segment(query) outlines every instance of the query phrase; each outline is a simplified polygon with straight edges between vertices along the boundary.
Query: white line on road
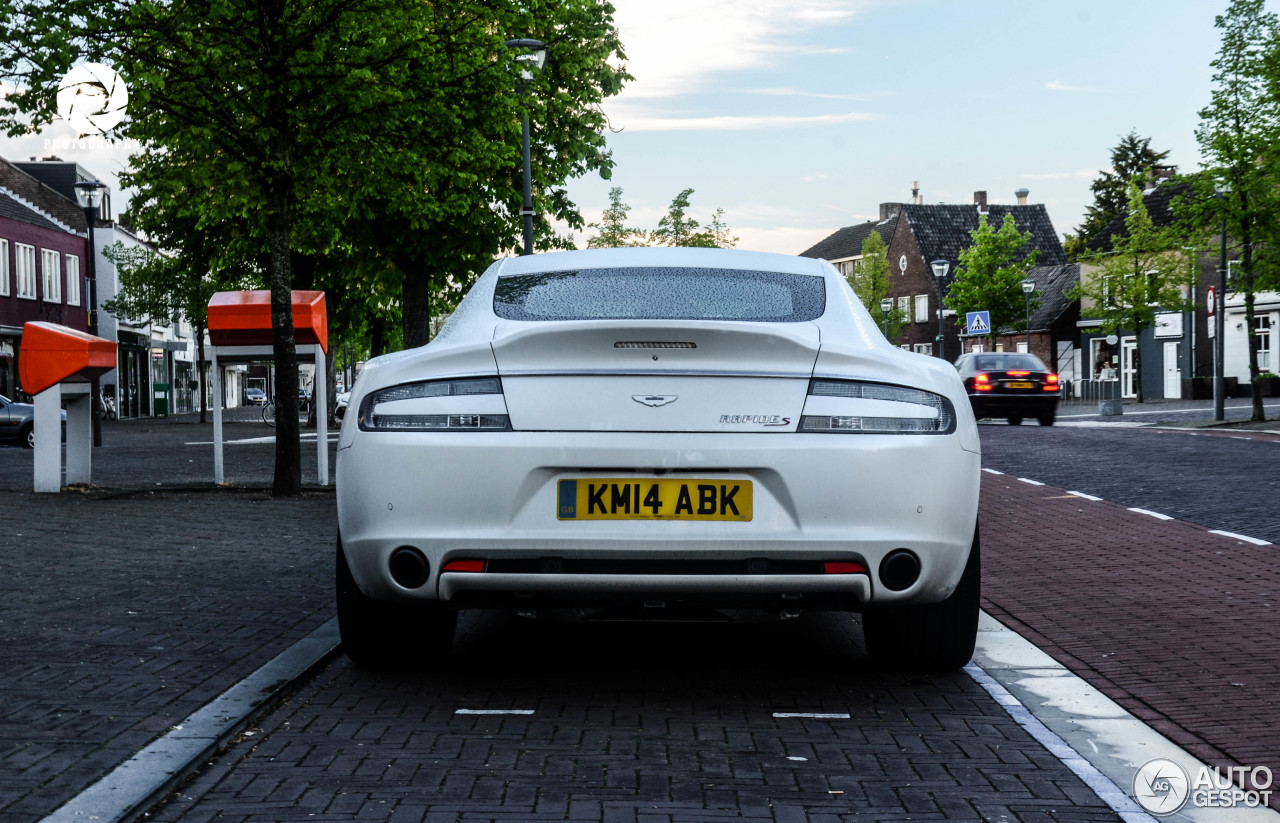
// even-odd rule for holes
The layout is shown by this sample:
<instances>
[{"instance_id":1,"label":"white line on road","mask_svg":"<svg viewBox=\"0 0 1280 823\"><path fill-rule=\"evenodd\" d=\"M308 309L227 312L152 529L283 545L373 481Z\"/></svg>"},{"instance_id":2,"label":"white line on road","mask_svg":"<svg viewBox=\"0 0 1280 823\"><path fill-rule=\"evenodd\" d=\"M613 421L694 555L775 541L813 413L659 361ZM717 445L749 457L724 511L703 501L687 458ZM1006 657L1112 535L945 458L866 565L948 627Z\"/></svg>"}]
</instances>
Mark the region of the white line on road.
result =
<instances>
[{"instance_id":1,"label":"white line on road","mask_svg":"<svg viewBox=\"0 0 1280 823\"><path fill-rule=\"evenodd\" d=\"M797 718L820 719L851 719L850 713L822 713L800 712L774 712L772 716L775 718Z\"/></svg>"},{"instance_id":2,"label":"white line on road","mask_svg":"<svg viewBox=\"0 0 1280 823\"><path fill-rule=\"evenodd\" d=\"M1018 480L1025 483L1032 485L1039 486L1044 486L1045 484L1039 481L1034 480L1027 478L1023 478L1019 477Z\"/></svg>"},{"instance_id":3,"label":"white line on road","mask_svg":"<svg viewBox=\"0 0 1280 823\"><path fill-rule=\"evenodd\" d=\"M533 715L536 710L528 709L456 709L455 715Z\"/></svg>"},{"instance_id":4,"label":"white line on road","mask_svg":"<svg viewBox=\"0 0 1280 823\"><path fill-rule=\"evenodd\" d=\"M1228 537L1252 544L1261 546L1273 544L1268 541L1224 530L1210 530L1210 533Z\"/></svg>"},{"instance_id":5,"label":"white line on road","mask_svg":"<svg viewBox=\"0 0 1280 823\"><path fill-rule=\"evenodd\" d=\"M982 471L988 473L995 475L1003 475L1004 473L993 469L987 468L983 468Z\"/></svg>"},{"instance_id":6,"label":"white line on road","mask_svg":"<svg viewBox=\"0 0 1280 823\"><path fill-rule=\"evenodd\" d=\"M1096 502L1103 502L1102 498L1077 491L1069 491L1066 493Z\"/></svg>"},{"instance_id":7,"label":"white line on road","mask_svg":"<svg viewBox=\"0 0 1280 823\"><path fill-rule=\"evenodd\" d=\"M1168 515L1141 508L1133 507L1129 507L1128 510L1132 512L1138 513L1151 516L1161 520L1173 520L1174 518Z\"/></svg>"}]
</instances>

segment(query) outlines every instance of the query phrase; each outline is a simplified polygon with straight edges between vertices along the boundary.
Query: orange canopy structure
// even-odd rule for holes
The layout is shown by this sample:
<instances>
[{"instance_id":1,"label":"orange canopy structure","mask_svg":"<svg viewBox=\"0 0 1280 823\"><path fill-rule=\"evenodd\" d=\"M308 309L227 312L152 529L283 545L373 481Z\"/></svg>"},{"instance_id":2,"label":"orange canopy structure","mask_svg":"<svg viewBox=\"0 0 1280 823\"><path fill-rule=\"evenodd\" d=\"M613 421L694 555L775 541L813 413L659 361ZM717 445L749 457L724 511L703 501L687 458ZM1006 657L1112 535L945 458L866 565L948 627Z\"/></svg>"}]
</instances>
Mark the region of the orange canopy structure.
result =
<instances>
[{"instance_id":1,"label":"orange canopy structure","mask_svg":"<svg viewBox=\"0 0 1280 823\"><path fill-rule=\"evenodd\" d=\"M211 343L216 346L235 346L272 345L272 333L270 291L266 290L217 292L210 301L208 309L208 330ZM296 290L291 292L295 342L300 345L319 344L324 351L328 352L326 303L324 291Z\"/></svg>"},{"instance_id":2,"label":"orange canopy structure","mask_svg":"<svg viewBox=\"0 0 1280 823\"><path fill-rule=\"evenodd\" d=\"M68 382L88 382L115 368L117 364L117 346L114 342L57 324L40 321L25 322L19 360L19 366L23 391L34 396L59 383Z\"/></svg>"}]
</instances>

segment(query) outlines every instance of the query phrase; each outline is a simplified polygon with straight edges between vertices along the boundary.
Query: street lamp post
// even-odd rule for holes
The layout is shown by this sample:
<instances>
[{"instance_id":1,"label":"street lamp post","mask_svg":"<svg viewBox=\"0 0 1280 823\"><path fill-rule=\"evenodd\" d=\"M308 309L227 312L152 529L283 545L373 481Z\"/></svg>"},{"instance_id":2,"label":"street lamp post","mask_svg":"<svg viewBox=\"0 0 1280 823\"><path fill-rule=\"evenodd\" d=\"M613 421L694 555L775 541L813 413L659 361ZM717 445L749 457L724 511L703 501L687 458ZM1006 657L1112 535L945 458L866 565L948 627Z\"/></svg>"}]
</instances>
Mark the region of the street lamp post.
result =
<instances>
[{"instance_id":1,"label":"street lamp post","mask_svg":"<svg viewBox=\"0 0 1280 823\"><path fill-rule=\"evenodd\" d=\"M88 278L87 301L89 309L88 318L88 330L91 335L98 336L98 311L96 277L96 248L94 234L94 229L105 184L96 181L81 181L74 184L78 200L84 211L88 228ZM94 376L91 381L92 431L92 445L97 448L102 446L101 420L98 412L102 405L100 380L98 376Z\"/></svg>"},{"instance_id":2,"label":"street lamp post","mask_svg":"<svg viewBox=\"0 0 1280 823\"><path fill-rule=\"evenodd\" d=\"M1021 281L1022 290L1024 294L1026 306L1026 342L1027 352L1030 353L1031 339L1031 320L1030 299L1035 290L1035 282L1029 279Z\"/></svg>"},{"instance_id":3,"label":"street lamp post","mask_svg":"<svg viewBox=\"0 0 1280 823\"><path fill-rule=\"evenodd\" d=\"M888 323L889 315L893 305L893 301L890 297L881 298L880 307L883 317L883 333L886 338L888 337Z\"/></svg>"},{"instance_id":4,"label":"street lamp post","mask_svg":"<svg viewBox=\"0 0 1280 823\"><path fill-rule=\"evenodd\" d=\"M938 352L937 356L941 359L945 359L944 343L943 310L944 286L945 279L949 270L950 263L946 260L935 260L930 264L936 281L938 293Z\"/></svg>"},{"instance_id":5,"label":"street lamp post","mask_svg":"<svg viewBox=\"0 0 1280 823\"><path fill-rule=\"evenodd\" d=\"M533 254L533 208L531 188L530 129L530 119L526 108L522 122L523 201L521 212L523 223L523 254ZM506 47L526 50L516 58L525 67L521 69L519 87L523 104L528 84L532 79L534 70L540 71L545 64L547 52L546 44L538 39L518 38L506 41Z\"/></svg>"},{"instance_id":6,"label":"street lamp post","mask_svg":"<svg viewBox=\"0 0 1280 823\"><path fill-rule=\"evenodd\" d=\"M1215 189L1215 194L1222 202L1222 208L1220 254L1220 266L1218 270L1218 291L1216 299L1214 323L1215 327L1214 363L1214 420L1220 422L1225 420L1225 391L1224 358L1225 310L1227 278L1227 231L1226 198L1231 188L1224 183Z\"/></svg>"}]
</instances>

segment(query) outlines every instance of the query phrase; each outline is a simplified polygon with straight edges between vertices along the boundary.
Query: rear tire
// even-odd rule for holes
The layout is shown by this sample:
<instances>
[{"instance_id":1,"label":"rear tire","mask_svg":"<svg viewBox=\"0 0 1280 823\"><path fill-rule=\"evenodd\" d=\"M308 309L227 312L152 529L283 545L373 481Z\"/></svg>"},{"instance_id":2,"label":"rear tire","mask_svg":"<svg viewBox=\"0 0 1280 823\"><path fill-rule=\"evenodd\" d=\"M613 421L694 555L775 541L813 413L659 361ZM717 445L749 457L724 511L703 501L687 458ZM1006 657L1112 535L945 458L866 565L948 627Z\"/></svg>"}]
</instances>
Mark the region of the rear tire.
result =
<instances>
[{"instance_id":1,"label":"rear tire","mask_svg":"<svg viewBox=\"0 0 1280 823\"><path fill-rule=\"evenodd\" d=\"M980 540L976 529L968 561L959 583L951 595L939 603L922 605L888 606L869 609L863 615L864 638L872 661L888 668L906 670L947 671L959 669L970 661L975 647L980 606Z\"/></svg>"},{"instance_id":2,"label":"rear tire","mask_svg":"<svg viewBox=\"0 0 1280 823\"><path fill-rule=\"evenodd\" d=\"M337 613L343 650L353 663L362 668L409 667L435 669L443 668L450 651L456 627L457 611L436 603L419 604L387 603L369 598L361 592L352 575L339 539L337 550L335 580Z\"/></svg>"},{"instance_id":3,"label":"rear tire","mask_svg":"<svg viewBox=\"0 0 1280 823\"><path fill-rule=\"evenodd\" d=\"M1050 426L1054 425L1055 419L1055 414L1052 412L1041 416L1037 419L1041 426Z\"/></svg>"},{"instance_id":4,"label":"rear tire","mask_svg":"<svg viewBox=\"0 0 1280 823\"><path fill-rule=\"evenodd\" d=\"M25 448L30 449L34 448L34 436L33 425L29 424L19 431L19 438L18 442Z\"/></svg>"},{"instance_id":5,"label":"rear tire","mask_svg":"<svg viewBox=\"0 0 1280 823\"><path fill-rule=\"evenodd\" d=\"M1008 424L1012 426L1018 426L1022 424L1023 420L1022 416L1012 416L1008 418Z\"/></svg>"}]
</instances>

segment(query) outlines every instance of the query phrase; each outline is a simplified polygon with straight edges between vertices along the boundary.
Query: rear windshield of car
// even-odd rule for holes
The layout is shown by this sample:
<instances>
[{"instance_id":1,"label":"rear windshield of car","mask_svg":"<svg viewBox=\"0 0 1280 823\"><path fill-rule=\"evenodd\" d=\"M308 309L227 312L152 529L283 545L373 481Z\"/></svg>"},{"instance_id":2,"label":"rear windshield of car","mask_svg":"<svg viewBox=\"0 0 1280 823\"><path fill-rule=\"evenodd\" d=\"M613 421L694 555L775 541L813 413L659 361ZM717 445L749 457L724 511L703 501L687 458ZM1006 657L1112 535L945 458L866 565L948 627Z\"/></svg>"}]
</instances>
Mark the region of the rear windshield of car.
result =
<instances>
[{"instance_id":1,"label":"rear windshield of car","mask_svg":"<svg viewBox=\"0 0 1280 823\"><path fill-rule=\"evenodd\" d=\"M1043 371L1047 369L1039 359L1032 355L1022 354L1011 354L1007 355L993 355L979 356L975 358L975 368L982 370L1030 370Z\"/></svg>"},{"instance_id":2,"label":"rear windshield of car","mask_svg":"<svg viewBox=\"0 0 1280 823\"><path fill-rule=\"evenodd\" d=\"M778 272L697 268L650 267L585 269L499 277L493 306L496 314L504 319L528 321L607 319L648 319L798 322L816 319L825 311L825 287L822 277Z\"/></svg>"}]
</instances>

